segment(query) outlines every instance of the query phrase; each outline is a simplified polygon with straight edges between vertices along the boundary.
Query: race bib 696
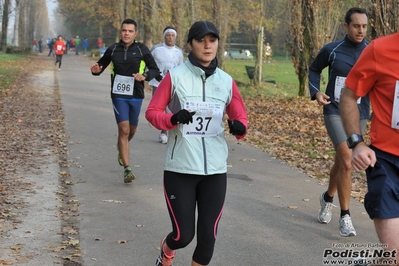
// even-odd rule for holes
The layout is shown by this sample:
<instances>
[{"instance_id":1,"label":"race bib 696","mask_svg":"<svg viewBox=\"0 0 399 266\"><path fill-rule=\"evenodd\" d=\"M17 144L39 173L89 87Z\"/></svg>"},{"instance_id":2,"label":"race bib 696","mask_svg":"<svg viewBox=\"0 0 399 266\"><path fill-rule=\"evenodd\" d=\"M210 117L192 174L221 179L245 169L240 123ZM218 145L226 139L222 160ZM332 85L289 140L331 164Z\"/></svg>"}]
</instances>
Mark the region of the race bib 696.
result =
<instances>
[{"instance_id":1,"label":"race bib 696","mask_svg":"<svg viewBox=\"0 0 399 266\"><path fill-rule=\"evenodd\" d=\"M117 74L114 79L113 87L112 89L112 93L117 94L123 95L127 95L131 96L133 95L134 85L134 81L135 81L134 77L124 76L119 75Z\"/></svg>"}]
</instances>

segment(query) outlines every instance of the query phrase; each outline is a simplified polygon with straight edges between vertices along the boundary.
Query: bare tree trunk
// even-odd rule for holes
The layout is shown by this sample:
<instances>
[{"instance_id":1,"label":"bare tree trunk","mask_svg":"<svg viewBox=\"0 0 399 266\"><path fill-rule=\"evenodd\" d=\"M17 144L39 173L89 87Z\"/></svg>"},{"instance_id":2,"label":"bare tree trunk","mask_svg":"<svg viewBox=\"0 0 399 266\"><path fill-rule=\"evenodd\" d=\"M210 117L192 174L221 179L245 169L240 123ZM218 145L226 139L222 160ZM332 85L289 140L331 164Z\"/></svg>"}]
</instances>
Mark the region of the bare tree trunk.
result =
<instances>
[{"instance_id":1,"label":"bare tree trunk","mask_svg":"<svg viewBox=\"0 0 399 266\"><path fill-rule=\"evenodd\" d=\"M399 31L399 4L397 0L372 0L371 11L370 23L372 30L372 38L378 38L376 37L387 35Z\"/></svg>"},{"instance_id":2,"label":"bare tree trunk","mask_svg":"<svg viewBox=\"0 0 399 266\"><path fill-rule=\"evenodd\" d=\"M294 38L291 49L292 58L297 76L298 74L299 87L298 96L309 96L308 83L308 76L309 66L315 55L317 48L317 37L315 29L315 20L314 11L318 4L317 1L305 0L292 0L293 8L292 31Z\"/></svg>"},{"instance_id":3,"label":"bare tree trunk","mask_svg":"<svg viewBox=\"0 0 399 266\"><path fill-rule=\"evenodd\" d=\"M7 50L7 33L9 17L8 15L9 11L10 4L10 0L5 0L4 2L3 9L2 26L1 39L0 41L1 51L5 53Z\"/></svg>"},{"instance_id":4,"label":"bare tree trunk","mask_svg":"<svg viewBox=\"0 0 399 266\"><path fill-rule=\"evenodd\" d=\"M177 32L177 42L176 42L179 47L183 48L185 43L185 39L182 33L182 20L184 16L184 6L185 0L174 0L176 1L172 1L171 10L172 16L171 21L173 26L176 28Z\"/></svg>"},{"instance_id":5,"label":"bare tree trunk","mask_svg":"<svg viewBox=\"0 0 399 266\"><path fill-rule=\"evenodd\" d=\"M30 0L28 5L29 11L29 16L27 20L28 24L28 33L27 35L28 43L27 47L31 47L34 37L35 33L35 29L36 19L37 18L36 13L37 15L36 9L37 5L35 2L31 1Z\"/></svg>"},{"instance_id":6,"label":"bare tree trunk","mask_svg":"<svg viewBox=\"0 0 399 266\"><path fill-rule=\"evenodd\" d=\"M213 0L214 7L214 11L215 25L219 32L219 36L220 36L218 49L217 53L217 57L220 69L225 69L225 61L224 54L225 48L228 32L229 16L228 16L230 8L230 2L232 1L226 0Z\"/></svg>"},{"instance_id":7,"label":"bare tree trunk","mask_svg":"<svg viewBox=\"0 0 399 266\"><path fill-rule=\"evenodd\" d=\"M313 60L322 46L334 40L337 33L338 26L343 24L340 20L345 8L344 1L322 0L292 0L292 8L291 33L293 37L293 41L290 45L291 49L292 60L299 80L299 96L309 96L308 83L308 71L310 64ZM318 8L321 6L325 8Z\"/></svg>"},{"instance_id":8,"label":"bare tree trunk","mask_svg":"<svg viewBox=\"0 0 399 266\"><path fill-rule=\"evenodd\" d=\"M257 29L261 30L262 28L262 32L259 31L257 36L257 59L255 65L255 69L254 76L252 80L255 86L256 85L260 85L261 81L261 77L262 73L262 64L261 66L262 60L262 54L258 53L263 45L264 40L263 39L263 19L265 14L264 9L264 4L262 0L260 4L259 23L259 28Z\"/></svg>"},{"instance_id":9,"label":"bare tree trunk","mask_svg":"<svg viewBox=\"0 0 399 266\"><path fill-rule=\"evenodd\" d=\"M26 48L31 47L31 44L33 40L33 33L34 29L35 17L34 7L35 3L33 1L25 0L21 0L20 5L20 9L18 27L18 31L19 47Z\"/></svg>"},{"instance_id":10,"label":"bare tree trunk","mask_svg":"<svg viewBox=\"0 0 399 266\"><path fill-rule=\"evenodd\" d=\"M119 24L126 18L125 14L126 10L125 12L126 3L125 5L125 0L118 0L118 7L117 5L118 11L118 17L120 22Z\"/></svg>"},{"instance_id":11,"label":"bare tree trunk","mask_svg":"<svg viewBox=\"0 0 399 266\"><path fill-rule=\"evenodd\" d=\"M338 27L342 25L342 14L344 14L344 7L345 1L321 0L319 0L319 6L323 6L324 8L315 9L314 16L315 22L313 23L317 26L314 27L315 32L315 36L317 36L317 41L315 44L315 49L319 50L326 44L331 42L335 40L338 32Z\"/></svg>"},{"instance_id":12,"label":"bare tree trunk","mask_svg":"<svg viewBox=\"0 0 399 266\"><path fill-rule=\"evenodd\" d=\"M12 46L18 46L18 31L19 13L19 6L20 0L15 0L15 5L16 3L15 10L15 19L13 29Z\"/></svg>"},{"instance_id":13,"label":"bare tree trunk","mask_svg":"<svg viewBox=\"0 0 399 266\"><path fill-rule=\"evenodd\" d=\"M36 12L35 10L36 15L36 19L34 27L35 36L38 40L41 36L47 36L47 33L50 26L48 11L46 7L46 0L37 0L36 3Z\"/></svg>"},{"instance_id":14,"label":"bare tree trunk","mask_svg":"<svg viewBox=\"0 0 399 266\"><path fill-rule=\"evenodd\" d=\"M24 36L25 36L26 29L25 20L24 18L26 18L26 4L27 0L21 0L20 3L19 7L18 24L18 47L24 47L24 43L26 39Z\"/></svg>"},{"instance_id":15,"label":"bare tree trunk","mask_svg":"<svg viewBox=\"0 0 399 266\"><path fill-rule=\"evenodd\" d=\"M144 38L143 42L147 47L151 48L153 44L152 43L152 36L151 19L152 15L150 3L149 2L144 0L143 3L143 17L142 21L144 25Z\"/></svg>"},{"instance_id":16,"label":"bare tree trunk","mask_svg":"<svg viewBox=\"0 0 399 266\"><path fill-rule=\"evenodd\" d=\"M133 10L134 5L133 4L133 0L126 0L125 7L125 17L123 18L133 18L134 13Z\"/></svg>"},{"instance_id":17,"label":"bare tree trunk","mask_svg":"<svg viewBox=\"0 0 399 266\"><path fill-rule=\"evenodd\" d=\"M195 15L195 1L193 0L191 0L191 23L189 24L193 24L195 20L196 16Z\"/></svg>"}]
</instances>

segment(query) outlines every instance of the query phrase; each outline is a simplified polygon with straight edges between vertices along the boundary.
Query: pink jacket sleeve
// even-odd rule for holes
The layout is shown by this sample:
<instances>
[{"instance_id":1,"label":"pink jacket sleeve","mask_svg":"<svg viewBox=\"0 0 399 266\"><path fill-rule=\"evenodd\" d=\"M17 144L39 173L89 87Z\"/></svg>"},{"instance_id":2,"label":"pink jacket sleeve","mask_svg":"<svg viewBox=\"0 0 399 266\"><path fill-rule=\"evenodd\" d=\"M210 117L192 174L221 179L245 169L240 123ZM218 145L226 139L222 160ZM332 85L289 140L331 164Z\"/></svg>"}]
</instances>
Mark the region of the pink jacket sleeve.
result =
<instances>
[{"instance_id":1,"label":"pink jacket sleeve","mask_svg":"<svg viewBox=\"0 0 399 266\"><path fill-rule=\"evenodd\" d=\"M156 128L160 130L169 130L177 126L172 124L170 120L173 114L165 113L166 108L170 100L171 96L171 78L168 72L159 85L154 94L147 108L145 115L146 119Z\"/></svg>"},{"instance_id":2,"label":"pink jacket sleeve","mask_svg":"<svg viewBox=\"0 0 399 266\"><path fill-rule=\"evenodd\" d=\"M232 86L232 98L230 103L226 108L226 112L230 120L237 120L244 124L248 131L248 122L246 110L240 93L236 84L234 80L233 79ZM245 134L241 136L234 135L237 139L241 139L245 137L246 134Z\"/></svg>"}]
</instances>

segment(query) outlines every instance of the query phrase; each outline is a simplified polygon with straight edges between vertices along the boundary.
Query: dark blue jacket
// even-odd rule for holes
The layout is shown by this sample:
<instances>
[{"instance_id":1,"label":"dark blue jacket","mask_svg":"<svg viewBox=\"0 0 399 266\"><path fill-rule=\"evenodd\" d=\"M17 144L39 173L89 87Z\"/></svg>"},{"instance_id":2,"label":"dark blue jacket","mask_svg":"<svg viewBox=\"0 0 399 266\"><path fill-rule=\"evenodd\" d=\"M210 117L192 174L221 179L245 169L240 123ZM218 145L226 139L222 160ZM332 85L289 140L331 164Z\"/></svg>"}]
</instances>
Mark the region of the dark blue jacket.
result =
<instances>
[{"instance_id":1,"label":"dark blue jacket","mask_svg":"<svg viewBox=\"0 0 399 266\"><path fill-rule=\"evenodd\" d=\"M339 111L338 102L334 99L335 83L337 76L346 77L358 59L363 50L367 46L368 41L364 40L360 43L356 43L352 41L346 36L343 40L338 41L327 44L321 49L309 68L309 87L311 99L315 101L315 94L320 91L320 77L324 68L328 67L328 82L325 94L326 93L330 97L331 103L323 107L323 114L335 114L340 115ZM370 103L368 95L361 98L361 103L358 105L361 119L369 119L370 113Z\"/></svg>"}]
</instances>

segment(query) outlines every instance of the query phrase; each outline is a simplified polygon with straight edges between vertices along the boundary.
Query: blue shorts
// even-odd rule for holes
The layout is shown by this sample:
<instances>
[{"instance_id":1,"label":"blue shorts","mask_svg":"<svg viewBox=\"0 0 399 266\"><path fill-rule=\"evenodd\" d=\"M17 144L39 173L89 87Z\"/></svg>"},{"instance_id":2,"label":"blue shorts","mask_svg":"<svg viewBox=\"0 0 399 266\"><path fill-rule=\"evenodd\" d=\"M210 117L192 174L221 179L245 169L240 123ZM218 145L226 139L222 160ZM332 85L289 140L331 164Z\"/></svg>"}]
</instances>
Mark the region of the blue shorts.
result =
<instances>
[{"instance_id":1,"label":"blue shorts","mask_svg":"<svg viewBox=\"0 0 399 266\"><path fill-rule=\"evenodd\" d=\"M143 100L144 99L130 98L112 98L113 107L115 116L117 123L119 123L123 121L129 121L130 125L132 126L136 126L138 125L139 117Z\"/></svg>"},{"instance_id":2,"label":"blue shorts","mask_svg":"<svg viewBox=\"0 0 399 266\"><path fill-rule=\"evenodd\" d=\"M399 157L382 151L371 146L369 147L375 150L377 161L374 167L370 167L366 170L368 190L365 196L364 206L370 218L384 219L397 218L399 217Z\"/></svg>"}]
</instances>

